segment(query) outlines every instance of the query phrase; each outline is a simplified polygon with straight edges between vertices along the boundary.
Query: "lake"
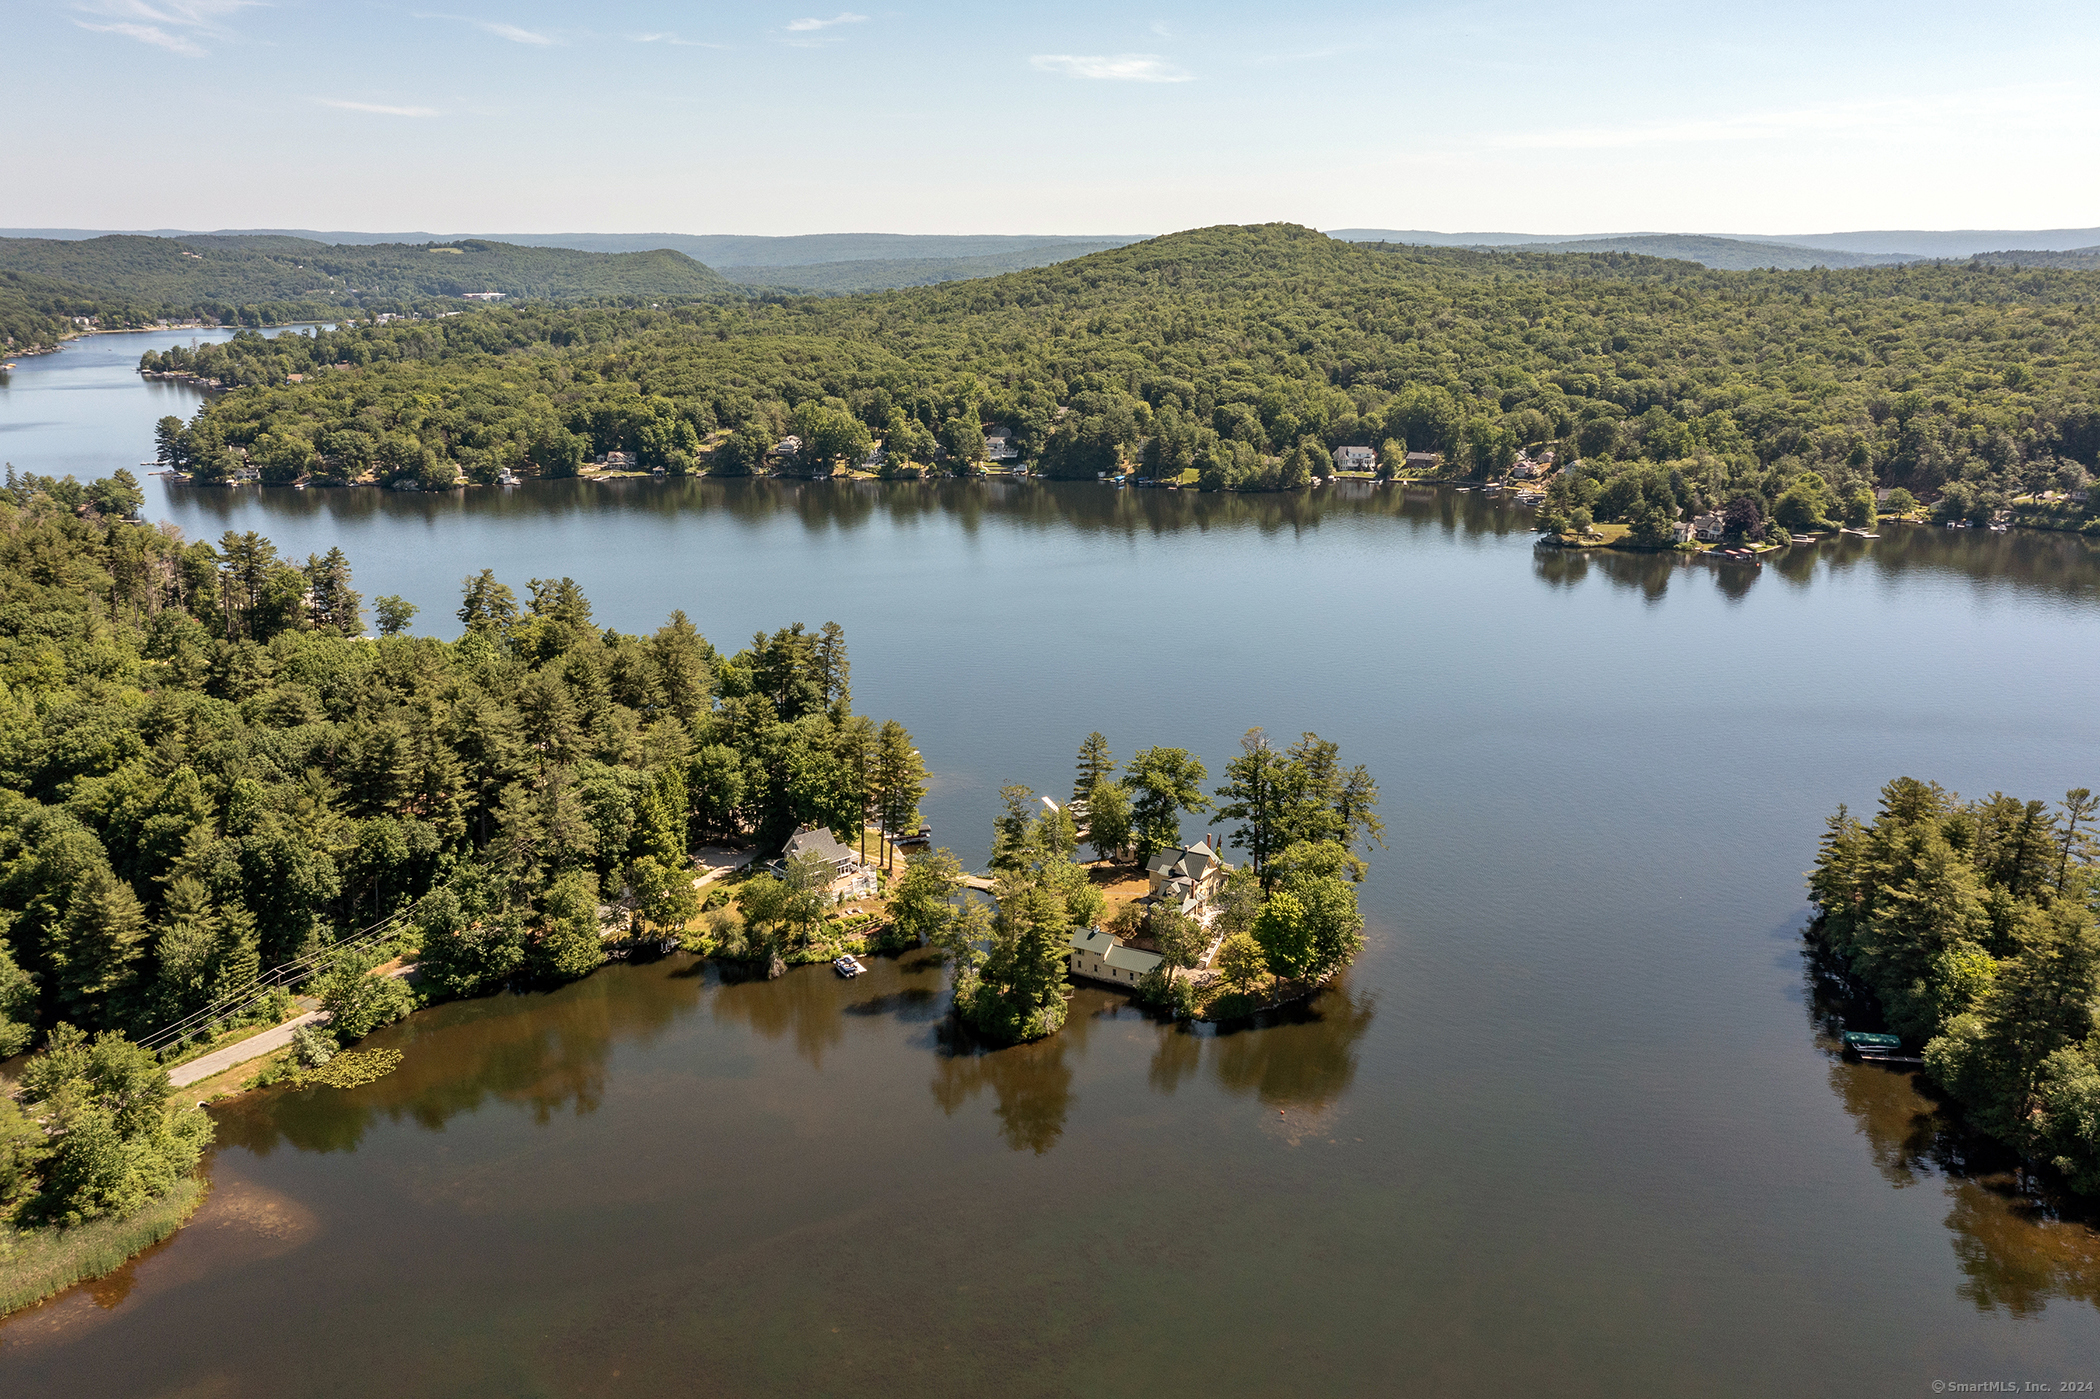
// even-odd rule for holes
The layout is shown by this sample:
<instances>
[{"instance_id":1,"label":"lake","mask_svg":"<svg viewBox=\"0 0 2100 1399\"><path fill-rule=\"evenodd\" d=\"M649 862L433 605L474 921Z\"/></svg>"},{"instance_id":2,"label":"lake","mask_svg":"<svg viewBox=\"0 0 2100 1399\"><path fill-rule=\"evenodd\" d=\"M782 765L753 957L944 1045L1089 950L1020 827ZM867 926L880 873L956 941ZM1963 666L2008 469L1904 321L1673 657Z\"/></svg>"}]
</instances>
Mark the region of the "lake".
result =
<instances>
[{"instance_id":1,"label":"lake","mask_svg":"<svg viewBox=\"0 0 2100 1399\"><path fill-rule=\"evenodd\" d=\"M451 636L464 575L577 578L604 625L647 630L680 607L723 649L793 620L846 627L857 708L908 725L934 771L925 811L938 840L981 869L1002 783L1064 795L1081 739L1192 748L1219 774L1247 727L1320 732L1380 780L1387 841L1362 892L1370 945L1339 988L1271 1023L1189 1031L1154 1022L1105 989L1080 990L1066 1031L1047 1043L982 1055L949 1037L941 973L917 953L846 983L821 966L749 983L684 957L613 967L557 992L445 1005L377 1035L405 1064L366 1088L257 1095L220 1110L213 1194L193 1225L116 1276L0 1325L0 1394L788 1394L1363 1394L1502 1385L1555 1394L1927 1393L1934 1382L2100 1380L2100 1238L1951 1126L1909 1074L1841 1061L1801 943L1803 881L1826 815L1901 774L2042 799L2099 782L2100 560L2077 537L1900 528L1746 567L1535 551L1523 512L1471 493L1344 486L1292 497L1230 497L1031 483L553 482L442 495L172 487L149 479L147 513L199 538L254 528L297 557L341 545L367 597L397 592L421 607L417 630ZM147 456L163 385L61 389L73 354L129 360L168 335L25 362L0 403L0 438L18 469L96 475ZM37 428L11 415L69 392L97 408L103 427L43 406Z\"/></svg>"}]
</instances>

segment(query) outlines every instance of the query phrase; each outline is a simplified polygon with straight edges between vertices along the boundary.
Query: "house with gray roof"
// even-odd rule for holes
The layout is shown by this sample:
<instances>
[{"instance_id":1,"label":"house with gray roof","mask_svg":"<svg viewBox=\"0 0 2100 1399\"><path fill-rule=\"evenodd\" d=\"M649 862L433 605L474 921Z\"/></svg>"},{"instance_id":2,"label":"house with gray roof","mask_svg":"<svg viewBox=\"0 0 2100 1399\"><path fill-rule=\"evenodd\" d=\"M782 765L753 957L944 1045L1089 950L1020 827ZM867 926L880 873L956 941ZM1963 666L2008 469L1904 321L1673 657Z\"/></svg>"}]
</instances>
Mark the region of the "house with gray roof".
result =
<instances>
[{"instance_id":1,"label":"house with gray roof","mask_svg":"<svg viewBox=\"0 0 2100 1399\"><path fill-rule=\"evenodd\" d=\"M1215 899L1233 869L1223 861L1214 835L1207 834L1200 842L1182 847L1165 847L1155 852L1147 867L1150 888L1146 899L1155 906L1170 904L1193 918Z\"/></svg>"},{"instance_id":2,"label":"house with gray roof","mask_svg":"<svg viewBox=\"0 0 2100 1399\"><path fill-rule=\"evenodd\" d=\"M829 829L813 826L804 826L796 831L783 849L779 862L784 867L787 862L797 856L815 854L830 862L837 877L844 877L858 870L861 861L855 851L839 842Z\"/></svg>"},{"instance_id":3,"label":"house with gray roof","mask_svg":"<svg viewBox=\"0 0 2100 1399\"><path fill-rule=\"evenodd\" d=\"M1073 929L1070 937L1072 974L1130 989L1164 960L1158 955L1128 946L1101 927Z\"/></svg>"}]
</instances>

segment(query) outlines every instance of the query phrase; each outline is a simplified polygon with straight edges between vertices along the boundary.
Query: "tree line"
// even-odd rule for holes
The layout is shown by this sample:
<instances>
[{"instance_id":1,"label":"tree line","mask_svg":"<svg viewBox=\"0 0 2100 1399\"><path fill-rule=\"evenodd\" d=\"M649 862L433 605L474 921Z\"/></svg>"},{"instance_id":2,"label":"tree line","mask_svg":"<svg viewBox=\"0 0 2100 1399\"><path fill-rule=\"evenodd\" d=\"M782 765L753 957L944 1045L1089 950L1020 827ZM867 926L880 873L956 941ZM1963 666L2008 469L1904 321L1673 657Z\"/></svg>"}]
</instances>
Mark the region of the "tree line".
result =
<instances>
[{"instance_id":1,"label":"tree line","mask_svg":"<svg viewBox=\"0 0 2100 1399\"><path fill-rule=\"evenodd\" d=\"M365 605L341 552L291 561L254 532L195 542L99 508L123 483L35 485L30 477L0 497L0 1056L20 1051L57 1024L139 1033L179 1020L278 965L414 905L431 983L447 994L572 975L596 963L601 906L625 907L645 926L669 926L692 896L687 851L712 837L778 844L799 825L822 825L851 840L880 781L885 728L852 711L847 646L838 626L780 628L731 655L716 650L680 612L647 636L602 627L573 580L533 579L522 597L488 570L464 581L458 642L407 635L414 608L380 598L381 636L365 637Z\"/></svg>"},{"instance_id":2,"label":"tree line","mask_svg":"<svg viewBox=\"0 0 2100 1399\"><path fill-rule=\"evenodd\" d=\"M2095 909L2100 799L2076 788L2056 807L1999 793L1967 803L1937 785L1901 777L1884 787L1874 819L1862 823L1841 806L1828 823L1808 884L1817 913L1811 933L1908 1045L1920 1047L1928 1075L1964 1105L1973 1124L2034 1160L2054 1166L2078 1192L2100 1193L2100 921Z\"/></svg>"},{"instance_id":3,"label":"tree line","mask_svg":"<svg viewBox=\"0 0 2100 1399\"><path fill-rule=\"evenodd\" d=\"M304 440L318 457L398 472L410 454L379 455L391 434L478 480L503 469L557 472L572 453L651 452L671 471L687 447L651 445L677 421L705 446L682 469L756 470L755 444L780 441L811 405L883 442L905 467L973 469L987 422L1005 425L1044 474L1082 480L1123 466L1163 475L1191 471L1210 489L1287 489L1330 467L1336 446L1437 452L1455 472L1499 472L1523 449L1561 443L1564 456L1734 477L1818 473L1842 500L1854 477L1930 499L1946 487L2100 465L2094 273L1948 265L1738 273L1621 254L1535 254L1344 244L1290 225L1196 230L1006 276L868 295L643 308L514 306L412 325L360 325L290 343L252 339L199 351L199 366L242 391L214 398L190 429L211 444L246 448L267 435ZM824 450L849 463L861 439L847 428Z\"/></svg>"}]
</instances>

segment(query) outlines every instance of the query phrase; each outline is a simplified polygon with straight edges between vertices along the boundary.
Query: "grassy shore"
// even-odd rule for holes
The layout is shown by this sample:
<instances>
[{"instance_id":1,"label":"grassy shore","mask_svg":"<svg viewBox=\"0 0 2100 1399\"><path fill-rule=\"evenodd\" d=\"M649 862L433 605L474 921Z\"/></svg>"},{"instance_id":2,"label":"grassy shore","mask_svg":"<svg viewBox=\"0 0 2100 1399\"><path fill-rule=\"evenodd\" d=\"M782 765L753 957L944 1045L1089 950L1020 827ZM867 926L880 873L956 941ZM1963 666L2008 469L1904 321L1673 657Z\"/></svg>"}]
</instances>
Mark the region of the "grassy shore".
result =
<instances>
[{"instance_id":1,"label":"grassy shore","mask_svg":"<svg viewBox=\"0 0 2100 1399\"><path fill-rule=\"evenodd\" d=\"M208 1183L200 1176L191 1176L136 1213L122 1219L93 1221L75 1228L19 1231L0 1226L0 1316L30 1306L76 1283L110 1273L147 1248L171 1235L195 1212L207 1193Z\"/></svg>"}]
</instances>

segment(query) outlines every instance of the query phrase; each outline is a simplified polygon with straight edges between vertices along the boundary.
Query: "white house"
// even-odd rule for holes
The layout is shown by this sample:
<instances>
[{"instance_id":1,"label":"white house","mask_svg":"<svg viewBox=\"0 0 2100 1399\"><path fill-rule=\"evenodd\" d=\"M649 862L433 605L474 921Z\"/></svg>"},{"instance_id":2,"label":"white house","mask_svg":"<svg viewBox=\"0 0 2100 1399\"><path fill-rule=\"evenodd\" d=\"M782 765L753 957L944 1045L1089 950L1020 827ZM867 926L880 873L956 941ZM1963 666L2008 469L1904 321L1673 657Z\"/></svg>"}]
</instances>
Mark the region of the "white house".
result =
<instances>
[{"instance_id":1,"label":"white house","mask_svg":"<svg viewBox=\"0 0 2100 1399\"><path fill-rule=\"evenodd\" d=\"M1679 521L1672 524L1672 537L1675 544L1681 545L1692 541L1696 535L1696 526L1691 522Z\"/></svg>"},{"instance_id":2,"label":"white house","mask_svg":"<svg viewBox=\"0 0 2100 1399\"><path fill-rule=\"evenodd\" d=\"M1021 454L1012 429L1002 424L986 424L983 429L987 458L995 462L1016 462Z\"/></svg>"},{"instance_id":3,"label":"white house","mask_svg":"<svg viewBox=\"0 0 2100 1399\"><path fill-rule=\"evenodd\" d=\"M1070 934L1071 970L1074 975L1131 988L1164 960L1160 956L1127 945L1102 928L1076 929Z\"/></svg>"},{"instance_id":4,"label":"white house","mask_svg":"<svg viewBox=\"0 0 2100 1399\"><path fill-rule=\"evenodd\" d=\"M1150 888L1146 899L1156 906L1169 905L1194 918L1215 899L1233 869L1222 860L1214 835L1207 835L1200 841L1190 846L1163 848L1155 853L1147 866Z\"/></svg>"},{"instance_id":5,"label":"white house","mask_svg":"<svg viewBox=\"0 0 2100 1399\"><path fill-rule=\"evenodd\" d=\"M1332 454L1337 471L1350 472L1375 470L1376 455L1371 448L1364 446L1342 446L1334 449Z\"/></svg>"}]
</instances>

